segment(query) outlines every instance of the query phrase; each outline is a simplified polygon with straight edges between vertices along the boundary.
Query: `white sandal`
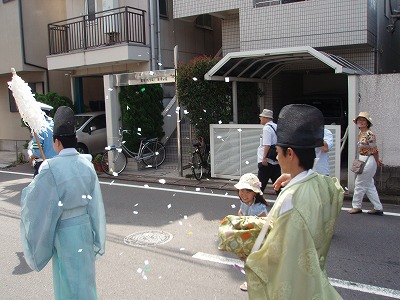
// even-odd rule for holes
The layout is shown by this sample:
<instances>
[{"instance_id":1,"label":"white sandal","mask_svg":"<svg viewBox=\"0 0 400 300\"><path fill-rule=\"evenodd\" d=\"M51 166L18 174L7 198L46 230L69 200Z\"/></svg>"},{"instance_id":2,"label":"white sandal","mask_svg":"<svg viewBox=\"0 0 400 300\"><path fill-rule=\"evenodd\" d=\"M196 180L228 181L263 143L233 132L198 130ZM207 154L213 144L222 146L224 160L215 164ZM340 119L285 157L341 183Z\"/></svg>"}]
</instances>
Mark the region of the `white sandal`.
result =
<instances>
[{"instance_id":1,"label":"white sandal","mask_svg":"<svg viewBox=\"0 0 400 300\"><path fill-rule=\"evenodd\" d=\"M240 289L245 292L247 292L248 288L247 290L247 282L244 282L241 286L240 284Z\"/></svg>"}]
</instances>

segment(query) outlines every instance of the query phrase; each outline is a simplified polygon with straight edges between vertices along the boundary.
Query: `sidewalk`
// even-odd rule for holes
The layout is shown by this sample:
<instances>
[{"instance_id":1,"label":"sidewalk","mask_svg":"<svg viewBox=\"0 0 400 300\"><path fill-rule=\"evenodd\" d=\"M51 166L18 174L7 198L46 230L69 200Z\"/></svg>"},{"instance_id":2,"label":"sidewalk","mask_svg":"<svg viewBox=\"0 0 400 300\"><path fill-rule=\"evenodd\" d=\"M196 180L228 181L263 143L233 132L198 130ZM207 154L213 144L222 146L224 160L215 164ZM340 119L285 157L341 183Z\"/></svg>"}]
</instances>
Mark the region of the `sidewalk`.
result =
<instances>
[{"instance_id":1,"label":"sidewalk","mask_svg":"<svg viewBox=\"0 0 400 300\"><path fill-rule=\"evenodd\" d=\"M183 177L179 177L179 171L176 163L164 163L158 169L151 168L138 170L136 163L133 161L129 160L127 167L118 177L110 176L104 173L98 173L99 180L122 180L156 184L161 185L159 181L161 179L165 180L164 184L198 188L204 188L212 190L236 191L233 185L237 182L233 180L209 178L198 181L196 179L185 177L191 174L191 168L183 170ZM16 158L15 152L5 151L0 151L0 169L8 169L19 172L32 173L33 175L33 168L29 163L19 164L15 164ZM394 195L379 194L382 203L400 205L400 196ZM269 183L264 193L266 198L271 198L275 199L275 193L271 185ZM352 194L345 192L345 201L351 201Z\"/></svg>"}]
</instances>

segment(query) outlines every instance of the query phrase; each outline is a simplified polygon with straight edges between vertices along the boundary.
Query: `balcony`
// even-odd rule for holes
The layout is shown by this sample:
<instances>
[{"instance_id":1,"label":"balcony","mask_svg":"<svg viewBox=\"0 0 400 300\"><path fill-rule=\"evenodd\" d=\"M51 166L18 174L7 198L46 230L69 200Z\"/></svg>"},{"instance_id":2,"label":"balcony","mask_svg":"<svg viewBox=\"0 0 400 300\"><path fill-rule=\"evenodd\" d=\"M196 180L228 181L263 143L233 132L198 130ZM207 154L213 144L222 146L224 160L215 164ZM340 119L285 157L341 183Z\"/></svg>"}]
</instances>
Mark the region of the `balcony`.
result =
<instances>
[{"instance_id":1,"label":"balcony","mask_svg":"<svg viewBox=\"0 0 400 300\"><path fill-rule=\"evenodd\" d=\"M146 11L131 7L121 7L115 9L104 11L91 15L85 15L69 19L48 24L49 50L48 63L49 69L54 70L66 69L82 67L86 66L113 63L117 58L119 62L124 61L144 61L149 60L148 50L146 46L145 15Z\"/></svg>"}]
</instances>

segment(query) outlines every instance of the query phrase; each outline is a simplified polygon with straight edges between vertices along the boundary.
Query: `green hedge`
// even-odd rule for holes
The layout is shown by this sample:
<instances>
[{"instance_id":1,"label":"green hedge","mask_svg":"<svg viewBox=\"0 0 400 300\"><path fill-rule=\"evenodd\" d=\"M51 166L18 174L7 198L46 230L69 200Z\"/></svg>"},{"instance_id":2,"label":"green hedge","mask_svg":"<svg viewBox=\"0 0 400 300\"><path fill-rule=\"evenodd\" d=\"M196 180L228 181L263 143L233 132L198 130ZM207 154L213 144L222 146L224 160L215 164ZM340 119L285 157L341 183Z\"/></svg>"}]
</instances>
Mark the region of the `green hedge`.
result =
<instances>
[{"instance_id":1,"label":"green hedge","mask_svg":"<svg viewBox=\"0 0 400 300\"><path fill-rule=\"evenodd\" d=\"M163 127L163 121L162 112L164 108L163 105L163 90L160 84L153 84L151 85L139 85L122 87L119 95L119 99L121 108L122 122L123 129L127 129L131 132L124 134L125 145L130 149L136 151L138 148L140 142L139 138L142 137L150 138L157 137L160 139L164 136ZM141 131L138 130L140 127Z\"/></svg>"},{"instance_id":2,"label":"green hedge","mask_svg":"<svg viewBox=\"0 0 400 300\"><path fill-rule=\"evenodd\" d=\"M217 58L213 58L205 56L201 56L194 59L188 63L179 66L177 77L178 100L181 106L185 107L188 113L187 115L192 123L195 127L197 135L204 137L208 142L210 137L209 124L228 123L232 118L231 96L229 84L221 81L208 81L204 80L204 75L220 60Z\"/></svg>"}]
</instances>

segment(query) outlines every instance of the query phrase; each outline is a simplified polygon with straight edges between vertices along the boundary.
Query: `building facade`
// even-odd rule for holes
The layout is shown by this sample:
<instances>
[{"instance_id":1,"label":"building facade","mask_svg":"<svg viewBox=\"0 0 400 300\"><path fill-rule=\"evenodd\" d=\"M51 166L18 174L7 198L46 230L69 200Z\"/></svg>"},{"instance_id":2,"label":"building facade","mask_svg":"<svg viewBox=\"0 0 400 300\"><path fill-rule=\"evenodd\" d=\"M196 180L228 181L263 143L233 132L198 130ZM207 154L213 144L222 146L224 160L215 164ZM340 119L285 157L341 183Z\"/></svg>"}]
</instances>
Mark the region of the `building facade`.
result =
<instances>
[{"instance_id":1,"label":"building facade","mask_svg":"<svg viewBox=\"0 0 400 300\"><path fill-rule=\"evenodd\" d=\"M70 98L74 102L78 112L104 110L104 90L103 75L148 71L174 68L174 46L179 45L179 62L184 63L199 55L216 55L221 47L221 21L214 16L204 21L201 17L191 23L173 19L172 0L84 0L42 1L10 0L0 2L0 33L9 42L0 44L0 102L3 107L0 114L3 123L0 129L0 150L15 150L16 144L20 145L30 138L28 129L21 127L20 116L7 89L7 83L11 78L11 68L15 68L17 72L31 87L33 92L44 93L51 91ZM165 85L165 97L172 98L175 94L173 85Z\"/></svg>"}]
</instances>

